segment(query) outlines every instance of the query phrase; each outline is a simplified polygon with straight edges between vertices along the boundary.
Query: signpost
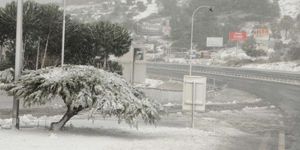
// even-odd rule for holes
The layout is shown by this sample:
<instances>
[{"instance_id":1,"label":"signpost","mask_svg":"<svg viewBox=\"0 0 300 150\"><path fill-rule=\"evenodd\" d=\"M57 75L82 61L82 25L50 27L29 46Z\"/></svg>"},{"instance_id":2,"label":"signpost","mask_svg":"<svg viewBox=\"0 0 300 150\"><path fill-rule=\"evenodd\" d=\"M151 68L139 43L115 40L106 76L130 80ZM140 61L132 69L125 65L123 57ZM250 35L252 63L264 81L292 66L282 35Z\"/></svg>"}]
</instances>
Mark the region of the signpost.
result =
<instances>
[{"instance_id":1,"label":"signpost","mask_svg":"<svg viewBox=\"0 0 300 150\"><path fill-rule=\"evenodd\" d=\"M235 42L236 42L236 54L237 56L238 45L239 47L239 42L243 42L247 40L247 32L230 32L229 35L229 40Z\"/></svg>"},{"instance_id":2,"label":"signpost","mask_svg":"<svg viewBox=\"0 0 300 150\"><path fill-rule=\"evenodd\" d=\"M195 111L201 112L205 112L206 102L206 83L207 79L206 77L196 76L184 76L183 95L183 101L182 110L185 111L191 111L192 115L191 126L193 129L194 125L194 117Z\"/></svg>"}]
</instances>

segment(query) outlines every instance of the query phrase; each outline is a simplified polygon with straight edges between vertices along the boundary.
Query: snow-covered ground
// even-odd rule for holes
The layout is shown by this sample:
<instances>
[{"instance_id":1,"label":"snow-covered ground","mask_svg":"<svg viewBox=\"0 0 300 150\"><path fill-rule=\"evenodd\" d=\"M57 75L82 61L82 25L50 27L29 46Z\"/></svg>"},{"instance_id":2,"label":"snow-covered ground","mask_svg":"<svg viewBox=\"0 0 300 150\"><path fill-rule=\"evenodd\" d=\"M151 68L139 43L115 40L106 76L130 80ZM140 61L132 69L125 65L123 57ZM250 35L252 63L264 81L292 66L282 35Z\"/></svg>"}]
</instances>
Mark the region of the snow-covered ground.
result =
<instances>
[{"instance_id":1,"label":"snow-covered ground","mask_svg":"<svg viewBox=\"0 0 300 150\"><path fill-rule=\"evenodd\" d=\"M166 57L165 62L170 63L178 63L183 64L188 63L188 60L184 58L167 58Z\"/></svg>"},{"instance_id":2,"label":"snow-covered ground","mask_svg":"<svg viewBox=\"0 0 300 150\"><path fill-rule=\"evenodd\" d=\"M222 65L227 63L231 61L238 61L247 60L254 61L255 59L255 58L248 56L242 49L233 47L232 48L222 49L212 53L211 55L211 59L202 59L204 58L198 59L193 59L192 62L193 64L212 65ZM182 63L182 64L190 62L189 61L189 59L181 58L166 58L165 61L171 63ZM262 57L258 59L268 59L266 58L262 58Z\"/></svg>"},{"instance_id":3,"label":"snow-covered ground","mask_svg":"<svg viewBox=\"0 0 300 150\"><path fill-rule=\"evenodd\" d=\"M147 5L145 6L147 7L145 11L140 13L136 16L133 17L134 20L137 21L145 18L148 17L153 14L157 14L158 12L158 6L156 0L152 0L152 3L150 4L148 4L147 3L147 0L139 0L142 1L145 5L146 3Z\"/></svg>"},{"instance_id":4,"label":"snow-covered ground","mask_svg":"<svg viewBox=\"0 0 300 150\"><path fill-rule=\"evenodd\" d=\"M152 88L156 88L163 84L164 82L161 80L149 79L147 78L145 82L147 86L147 87Z\"/></svg>"},{"instance_id":5,"label":"snow-covered ground","mask_svg":"<svg viewBox=\"0 0 300 150\"><path fill-rule=\"evenodd\" d=\"M144 87L151 88L156 88L163 84L164 82L162 80L152 79L146 78L145 81L146 82L142 84L138 84L134 86L139 87L146 88Z\"/></svg>"},{"instance_id":6,"label":"snow-covered ground","mask_svg":"<svg viewBox=\"0 0 300 150\"><path fill-rule=\"evenodd\" d=\"M220 138L214 132L195 129L168 127L164 126L158 127L141 125L138 129L129 127L128 125L122 124L121 125L117 124L115 120L95 120L94 123L90 121L79 119L73 119L68 126L71 126L66 131L58 133L52 133L42 128L23 129L20 131L0 130L0 150L30 150L34 149L53 150L63 150L68 149L77 150L81 150L85 149L90 150L97 150L101 149L106 150L152 150L180 150L184 149L195 150L206 150L208 149L213 150L215 145L219 144Z\"/></svg>"},{"instance_id":7,"label":"snow-covered ground","mask_svg":"<svg viewBox=\"0 0 300 150\"><path fill-rule=\"evenodd\" d=\"M242 66L242 68L247 68L258 69L269 70L286 71L300 72L300 63L294 62L278 62L274 63L260 64L250 64Z\"/></svg>"},{"instance_id":8,"label":"snow-covered ground","mask_svg":"<svg viewBox=\"0 0 300 150\"><path fill-rule=\"evenodd\" d=\"M300 11L300 1L298 0L279 0L279 4L281 11L281 16L289 15L290 16L294 18L298 17L296 16L300 13L299 9Z\"/></svg>"},{"instance_id":9,"label":"snow-covered ground","mask_svg":"<svg viewBox=\"0 0 300 150\"><path fill-rule=\"evenodd\" d=\"M113 119L102 119L98 117L93 121L85 119L86 115L75 116L66 126L66 130L56 133L50 132L43 126L49 126L50 122L59 120L59 116L49 117L41 117L39 118L28 115L21 117L21 123L22 127L20 131L13 131L5 129L0 129L0 149L11 150L30 150L34 149L53 150L63 150L67 149L78 150L86 149L91 150L98 149L121 150L180 150L184 149L193 150L207 150L222 149L227 150L232 149L237 149L243 147L246 149L250 148L255 149L262 141L264 137L260 134L256 134L256 132L266 132L266 129L270 130L276 127L280 116L275 107L263 107L249 108L247 107L239 111L234 110L214 111L196 114L195 129L186 128L190 126L190 116L180 113L165 115L157 127L147 125L140 123L138 128L132 128L126 124L117 124L117 120ZM6 123L10 123L10 119L0 120L0 124Z\"/></svg>"},{"instance_id":10,"label":"snow-covered ground","mask_svg":"<svg viewBox=\"0 0 300 150\"><path fill-rule=\"evenodd\" d=\"M261 62L266 62L268 61L268 57L262 57L254 58L247 55L242 49L230 48L228 49L220 50L214 53L212 53L212 58L210 59L194 59L192 60L192 64L211 65L222 65L222 66L226 65L230 65L230 61L243 62L241 61L252 62L256 62L254 61ZM268 70L285 71L300 72L300 62L294 61L290 62L284 62L264 63L255 63L247 64L243 65L241 64L238 66L244 68L259 69ZM186 64L190 61L189 60L184 58L165 58L165 62L172 63ZM272 53L272 49L270 49L268 53Z\"/></svg>"}]
</instances>

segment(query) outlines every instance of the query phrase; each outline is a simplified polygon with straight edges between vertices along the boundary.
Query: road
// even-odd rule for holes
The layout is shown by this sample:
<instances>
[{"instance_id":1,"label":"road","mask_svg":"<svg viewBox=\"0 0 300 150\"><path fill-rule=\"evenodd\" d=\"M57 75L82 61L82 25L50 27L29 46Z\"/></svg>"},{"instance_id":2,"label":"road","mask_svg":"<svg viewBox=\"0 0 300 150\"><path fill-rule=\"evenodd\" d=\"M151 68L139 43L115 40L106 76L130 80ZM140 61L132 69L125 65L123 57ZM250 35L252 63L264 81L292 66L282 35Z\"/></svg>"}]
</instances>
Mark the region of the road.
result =
<instances>
[{"instance_id":1,"label":"road","mask_svg":"<svg viewBox=\"0 0 300 150\"><path fill-rule=\"evenodd\" d=\"M282 110L284 122L283 121L284 129L284 136L280 137L284 137L285 145L285 149L296 150L300 150L300 86L289 80L290 84L286 82L282 83L270 80L266 81L260 79L250 78L245 77L245 78L223 75L222 73L219 76L218 73L210 73L199 71L200 68L194 67L192 74L205 76L209 78L214 78L219 81L226 82L229 87L238 89L243 90L256 95L273 104L277 106ZM183 79L183 76L188 74L188 65L164 64L147 64L147 74L150 75L160 76L167 77L175 79ZM217 72L222 72L222 69L213 69ZM271 75L280 76L273 72ZM255 76L255 71L252 75Z\"/></svg>"}]
</instances>

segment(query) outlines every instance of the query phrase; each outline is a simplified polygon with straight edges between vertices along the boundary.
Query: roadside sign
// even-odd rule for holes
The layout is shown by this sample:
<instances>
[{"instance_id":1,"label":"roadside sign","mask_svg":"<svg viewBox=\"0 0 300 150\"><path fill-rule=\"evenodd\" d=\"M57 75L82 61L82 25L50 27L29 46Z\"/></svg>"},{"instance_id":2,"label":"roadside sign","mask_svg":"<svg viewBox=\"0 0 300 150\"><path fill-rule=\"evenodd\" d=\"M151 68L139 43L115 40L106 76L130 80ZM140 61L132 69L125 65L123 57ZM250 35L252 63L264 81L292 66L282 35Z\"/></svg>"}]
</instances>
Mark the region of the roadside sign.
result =
<instances>
[{"instance_id":1,"label":"roadside sign","mask_svg":"<svg viewBox=\"0 0 300 150\"><path fill-rule=\"evenodd\" d=\"M258 28L254 30L253 34L255 39L258 40L269 40L270 34L270 32L268 28Z\"/></svg>"},{"instance_id":2,"label":"roadside sign","mask_svg":"<svg viewBox=\"0 0 300 150\"><path fill-rule=\"evenodd\" d=\"M183 108L182 106L183 111L193 111L193 110L202 112L205 111L206 99L206 83L207 79L206 77L198 76L184 76L183 95Z\"/></svg>"},{"instance_id":3,"label":"roadside sign","mask_svg":"<svg viewBox=\"0 0 300 150\"><path fill-rule=\"evenodd\" d=\"M246 41L247 39L247 33L245 32L230 32L229 35L229 40L232 41Z\"/></svg>"},{"instance_id":4,"label":"roadside sign","mask_svg":"<svg viewBox=\"0 0 300 150\"><path fill-rule=\"evenodd\" d=\"M223 37L207 37L206 46L209 47L223 47Z\"/></svg>"}]
</instances>

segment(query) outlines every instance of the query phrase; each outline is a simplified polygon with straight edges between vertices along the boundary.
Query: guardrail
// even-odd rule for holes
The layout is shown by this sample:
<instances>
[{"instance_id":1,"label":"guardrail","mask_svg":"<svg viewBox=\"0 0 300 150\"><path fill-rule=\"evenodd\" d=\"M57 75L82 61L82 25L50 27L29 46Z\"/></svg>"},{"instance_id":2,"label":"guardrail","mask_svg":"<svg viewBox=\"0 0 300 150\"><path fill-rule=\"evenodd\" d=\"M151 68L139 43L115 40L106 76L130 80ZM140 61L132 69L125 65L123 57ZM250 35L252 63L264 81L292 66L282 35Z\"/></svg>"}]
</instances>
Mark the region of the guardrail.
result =
<instances>
[{"instance_id":1,"label":"guardrail","mask_svg":"<svg viewBox=\"0 0 300 150\"><path fill-rule=\"evenodd\" d=\"M208 66L198 65L193 65L193 73L206 75L223 76L228 77L241 78L266 81L281 83L296 85L300 85L300 73L294 72L265 70L257 69L236 68L230 67ZM189 65L187 64L181 64L159 63L147 63L147 69L152 69L159 70L163 71L163 70L175 72L188 73Z\"/></svg>"}]
</instances>

